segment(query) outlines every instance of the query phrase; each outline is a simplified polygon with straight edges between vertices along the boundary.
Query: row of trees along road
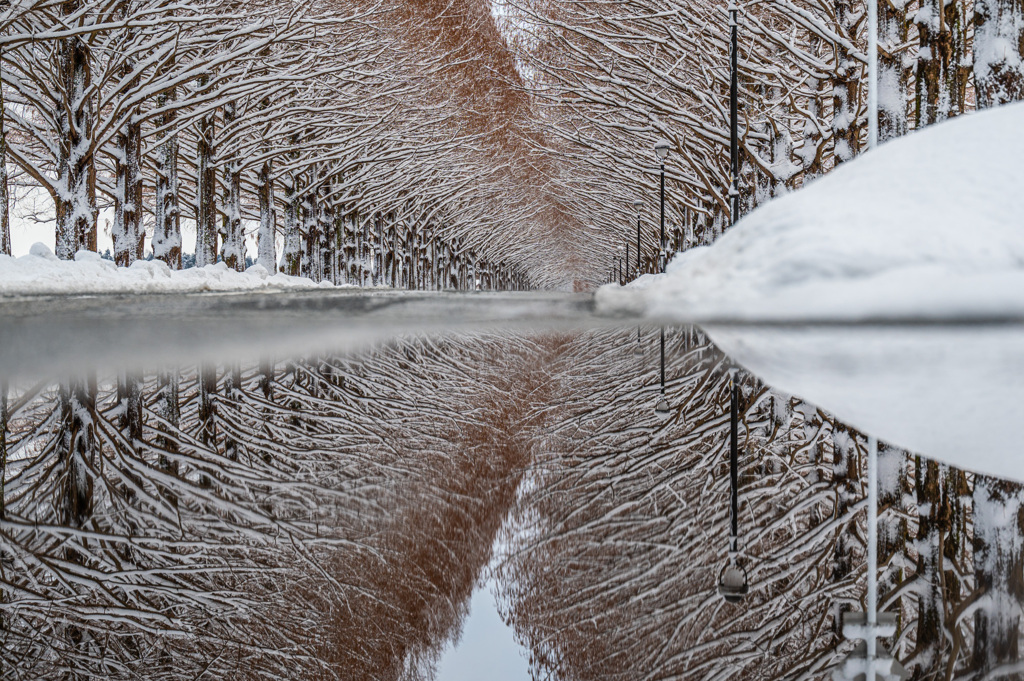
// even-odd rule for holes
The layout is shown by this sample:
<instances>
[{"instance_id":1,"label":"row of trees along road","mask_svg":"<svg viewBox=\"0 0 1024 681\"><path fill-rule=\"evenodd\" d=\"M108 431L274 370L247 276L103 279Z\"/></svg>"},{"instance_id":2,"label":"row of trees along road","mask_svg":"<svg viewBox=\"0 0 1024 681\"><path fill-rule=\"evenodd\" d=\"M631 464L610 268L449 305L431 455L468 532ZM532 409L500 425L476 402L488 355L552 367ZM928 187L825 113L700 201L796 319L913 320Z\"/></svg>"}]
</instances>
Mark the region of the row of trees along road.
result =
<instances>
[{"instance_id":1,"label":"row of trees along road","mask_svg":"<svg viewBox=\"0 0 1024 681\"><path fill-rule=\"evenodd\" d=\"M116 2L16 0L0 14L3 85L2 176L0 184L1 251L10 253L9 191L41 186L51 198L57 256L68 260L80 249L96 250L98 211L112 209L111 233L115 261L126 266L149 250L173 269L181 267L183 222L195 226L197 266L221 260L233 269L245 268L245 232L256 233L259 263L269 270L341 283L380 284L413 288L521 288L559 283L551 255L532 246L551 230L551 210L540 191L547 171L521 142L531 124L513 63L490 14L469 3L446 14L426 1L409 3L368 0L303 2L126 0Z\"/></svg>"},{"instance_id":2,"label":"row of trees along road","mask_svg":"<svg viewBox=\"0 0 1024 681\"><path fill-rule=\"evenodd\" d=\"M594 232L593 277L606 277L617 248L636 241L635 199L644 200L641 269L653 272L658 243L658 168L653 146L660 138L668 141L666 226L670 245L708 245L728 225L729 149L729 27L727 2L639 0L595 4L579 0L501 0L503 24L539 110L543 141L574 166L564 207L602 229ZM867 148L866 23L865 0L772 0L739 2L739 111L741 213L852 160ZM880 138L883 142L978 107L994 106L1024 98L1024 5L1018 0L879 0Z\"/></svg>"},{"instance_id":3,"label":"row of trees along road","mask_svg":"<svg viewBox=\"0 0 1024 681\"><path fill-rule=\"evenodd\" d=\"M413 286L462 286L486 269L498 287L556 286L603 279L616 248L634 238L633 200L657 197L652 148L655 139L669 139L667 223L683 247L712 241L727 222L727 25L725 4L647 0L597 4L575 0L510 0L496 9L483 2L287 0L14 0L0 12L3 114L0 118L0 247L9 252L8 191L39 186L51 197L59 258L97 247L97 211L111 208L115 259L127 265L150 250L173 269L181 266L182 223L194 222L196 263L243 267L243 230L256 225L261 265L319 279ZM40 420L53 428L6 501L53 499L21 517L25 534L8 545L30 547L17 556L36 583L17 583L17 597L33 605L31 633L43 626L70 651L68 659L102 677L161 659L141 633L167 631L186 639L200 629L182 625L181 613L245 609L243 574L214 580L215 600L187 587L178 565L157 575L133 566L170 560L163 542L146 543L146 526L173 534L187 486L198 532L231 534L212 562L257 555L250 526L273 527L272 514L255 511L265 494L240 466L242 432L218 420L218 406L243 402L241 386L257 379L232 366L224 374L199 366L181 393L177 375L121 376L112 387L86 374L62 384L47 401L30 387L0 391L0 436L39 405L57 405ZM912 487L890 489L895 542L882 601L895 610L913 598L917 608L898 634L919 679L971 678L1018 674L1024 492L1019 485L965 474L901 453L896 457ZM744 4L741 13L741 188L745 211L861 154L865 138L865 12L859 0L774 0ZM1024 98L1022 0L881 2L882 139L980 107ZM835 517L846 517L859 500L857 439L830 423ZM48 593L62 579L89 594L51 623ZM850 572L853 535L839 537L829 570ZM131 630L116 661L108 656L111 615ZM173 587L192 598L190 611L162 600ZM239 479L253 484L222 495L243 502L223 504L209 489L229 489ZM187 485L170 473L177 459L194 467ZM97 577L96 563L119 575L116 591ZM34 632L19 643L29 656L40 652ZM646 229L643 249L653 263L655 231ZM208 639L214 651L233 635L227 630ZM206 550L189 536L174 551ZM295 656L274 657L281 676ZM260 653L233 641L254 665ZM806 429L827 427L808 411ZM311 461L329 447L311 441ZM903 527L900 508L914 509ZM274 369L259 372L273 385Z\"/></svg>"},{"instance_id":4,"label":"row of trees along road","mask_svg":"<svg viewBox=\"0 0 1024 681\"><path fill-rule=\"evenodd\" d=\"M557 174L553 163L533 153L528 101L492 15L482 3L372 0L14 0L0 9L0 253L11 252L9 216L12 194L39 189L50 197L57 257L70 260L78 250L98 250L98 213L110 209L114 260L126 266L150 252L174 270L182 265L183 225L194 225L196 264L244 268L245 232L255 228L260 266L318 280L415 288L525 288L566 285L576 244L543 189ZM372 675L407 658L394 649L416 643L383 633L372 644L345 651L328 639L342 630L329 621L364 595L368 612L380 607L397 624L423 616L378 599L372 587L337 583L312 546L337 543L321 534L307 509L334 510L360 525L358 504L323 505L332 485L364 485L342 459L315 460L346 445L321 438L295 414L309 411L292 385L277 393L274 365L259 368L260 407L243 405L248 376L240 367L197 367L193 373L123 374L108 382L87 371L54 387L0 385L0 513L7 518L2 539L4 671L36 678L197 678L202 677L315 678L363 667ZM298 445L285 456L247 446L244 420L223 417L226 403L267 417L258 433ZM247 594L277 595L295 587L292 601L325 599L322 636L302 607L291 616L256 605ZM358 530L339 541L370 562L352 574L372 575L395 549L362 541ZM319 584L273 577L284 565L305 565ZM338 412L339 434L355 426L351 413ZM371 499L384 484L370 476L364 486ZM282 463L287 474L253 474L253 464L268 471ZM371 433L382 414L373 413L364 430ZM273 479L289 481L285 500ZM256 629L238 628L241 617Z\"/></svg>"},{"instance_id":5,"label":"row of trees along road","mask_svg":"<svg viewBox=\"0 0 1024 681\"><path fill-rule=\"evenodd\" d=\"M604 228L594 234L593 276L600 279L621 247L636 240L635 198L645 202L641 270L654 271L657 251L658 172L653 146L660 138L670 142L666 220L670 243L687 247L711 243L729 223L729 26L727 2L640 0L598 4L583 0L503 0L501 16L538 107L544 109L542 130L544 142L572 161L575 170L564 207ZM1021 678L1020 628L1024 593L1024 486L948 468L906 453L886 456L905 484L886 490L888 511L902 517L881 533L886 573L880 603L900 613L899 654L918 679ZM740 2L740 204L743 212L796 188L867 150L867 14L864 0L772 0L768 2ZM883 142L968 111L1024 100L1024 3L1019 0L879 0L880 138ZM835 518L860 500L858 456L835 460ZM831 569L838 574L851 571L857 538L839 535ZM651 652L651 675L663 674L668 645ZM548 669L568 663L568 653L553 643ZM588 678L592 669L569 665L576 678ZM838 627L838 609L829 620Z\"/></svg>"}]
</instances>

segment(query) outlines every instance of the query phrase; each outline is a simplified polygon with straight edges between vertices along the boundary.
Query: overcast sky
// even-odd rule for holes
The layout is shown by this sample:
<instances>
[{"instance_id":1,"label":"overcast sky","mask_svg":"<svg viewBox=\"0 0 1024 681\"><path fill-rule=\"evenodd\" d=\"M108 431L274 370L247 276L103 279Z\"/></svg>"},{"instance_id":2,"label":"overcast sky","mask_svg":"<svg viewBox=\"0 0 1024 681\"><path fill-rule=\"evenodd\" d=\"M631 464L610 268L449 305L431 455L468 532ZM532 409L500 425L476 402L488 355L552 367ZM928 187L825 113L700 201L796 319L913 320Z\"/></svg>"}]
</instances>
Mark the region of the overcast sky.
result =
<instances>
[{"instance_id":1,"label":"overcast sky","mask_svg":"<svg viewBox=\"0 0 1024 681\"><path fill-rule=\"evenodd\" d=\"M503 623L496 609L496 604L488 584L477 590L472 598L470 615L465 622L460 643L456 648L449 647L440 661L436 681L529 681L528 665L524 650L514 641L512 630Z\"/></svg>"}]
</instances>

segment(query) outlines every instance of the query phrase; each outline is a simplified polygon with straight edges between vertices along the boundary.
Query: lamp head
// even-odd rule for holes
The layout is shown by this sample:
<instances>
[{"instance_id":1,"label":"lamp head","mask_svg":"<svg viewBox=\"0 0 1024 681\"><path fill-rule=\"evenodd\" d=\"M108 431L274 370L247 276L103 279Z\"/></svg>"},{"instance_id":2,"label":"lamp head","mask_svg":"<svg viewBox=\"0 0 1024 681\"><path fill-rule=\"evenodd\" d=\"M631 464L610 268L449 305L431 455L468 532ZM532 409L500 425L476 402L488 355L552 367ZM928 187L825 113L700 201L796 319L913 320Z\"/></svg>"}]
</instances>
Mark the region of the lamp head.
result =
<instances>
[{"instance_id":1,"label":"lamp head","mask_svg":"<svg viewBox=\"0 0 1024 681\"><path fill-rule=\"evenodd\" d=\"M664 161L667 157L671 147L667 140L661 140L655 144L654 148L657 155L660 160Z\"/></svg>"},{"instance_id":2,"label":"lamp head","mask_svg":"<svg viewBox=\"0 0 1024 681\"><path fill-rule=\"evenodd\" d=\"M637 199L633 201L633 206L636 210L638 212L642 209L643 205L644 205L642 201L638 199Z\"/></svg>"}]
</instances>

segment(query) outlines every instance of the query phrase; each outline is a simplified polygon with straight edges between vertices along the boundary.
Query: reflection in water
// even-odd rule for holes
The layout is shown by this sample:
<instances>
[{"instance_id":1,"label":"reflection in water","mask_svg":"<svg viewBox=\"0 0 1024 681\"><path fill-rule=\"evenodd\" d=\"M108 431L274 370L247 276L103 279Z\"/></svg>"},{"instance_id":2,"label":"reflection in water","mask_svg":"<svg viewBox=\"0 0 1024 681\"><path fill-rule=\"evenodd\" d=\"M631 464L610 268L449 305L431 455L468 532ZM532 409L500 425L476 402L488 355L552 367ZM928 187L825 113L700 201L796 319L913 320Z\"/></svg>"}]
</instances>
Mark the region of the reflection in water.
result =
<instances>
[{"instance_id":1,"label":"reflection in water","mask_svg":"<svg viewBox=\"0 0 1024 681\"><path fill-rule=\"evenodd\" d=\"M174 374L82 375L54 383L22 381L6 390L5 522L0 527L4 676L16 678L211 678L430 679L440 656L462 625L473 592L496 546L500 610L528 651L536 679L824 679L850 645L836 631L839 612L862 607L864 548L862 465L866 438L817 408L772 390L740 372L740 559L751 580L751 594L739 605L726 604L714 588L727 551L728 371L732 365L697 329L670 329L666 335L668 418L658 418L658 333L644 328L645 355L635 355L636 328L561 334L473 335L399 339L358 355L306 357L249 365L184 367ZM888 448L882 451L881 601L899 616L899 631L886 645L921 679L962 677L1003 664L1017 640L1020 562L1019 487L973 476Z\"/></svg>"},{"instance_id":2,"label":"reflection in water","mask_svg":"<svg viewBox=\"0 0 1024 681\"><path fill-rule=\"evenodd\" d=\"M442 644L454 633L531 456L543 409L551 399L548 360L560 353L561 339L466 337L390 343L360 357L310 358L251 366L186 368L177 376L82 377L59 384L17 385L11 394L3 540L3 648L22 678L98 677L103 678L411 678L428 672Z\"/></svg>"},{"instance_id":3,"label":"reflection in water","mask_svg":"<svg viewBox=\"0 0 1024 681\"><path fill-rule=\"evenodd\" d=\"M525 651L515 641L511 630L502 619L496 607L491 584L486 584L475 591L470 604L470 612L463 624L463 629L458 641L447 648L438 665L437 681L478 681L483 678L492 681L528 681L530 677Z\"/></svg>"}]
</instances>

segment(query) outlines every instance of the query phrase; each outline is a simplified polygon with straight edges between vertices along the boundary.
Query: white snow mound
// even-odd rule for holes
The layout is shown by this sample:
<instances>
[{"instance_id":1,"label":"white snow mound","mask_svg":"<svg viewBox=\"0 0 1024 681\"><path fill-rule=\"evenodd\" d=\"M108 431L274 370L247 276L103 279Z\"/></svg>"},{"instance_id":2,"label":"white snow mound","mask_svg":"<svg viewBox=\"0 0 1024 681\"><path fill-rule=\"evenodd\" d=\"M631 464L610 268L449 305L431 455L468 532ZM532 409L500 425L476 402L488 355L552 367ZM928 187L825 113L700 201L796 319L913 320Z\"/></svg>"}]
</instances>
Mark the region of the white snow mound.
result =
<instances>
[{"instance_id":1,"label":"white snow mound","mask_svg":"<svg viewBox=\"0 0 1024 681\"><path fill-rule=\"evenodd\" d=\"M959 324L928 326L909 324L793 325L715 324L732 321L974 320L1024 315L1024 125L1024 103L961 117L888 143L838 169L804 189L774 201L746 217L712 246L677 255L664 274L598 290L599 309L609 312L625 309L663 320L699 322L730 358L774 387L815 403L849 424L884 441L967 470L1024 481L1019 427L1024 421L1024 325Z\"/></svg>"},{"instance_id":2,"label":"white snow mound","mask_svg":"<svg viewBox=\"0 0 1024 681\"><path fill-rule=\"evenodd\" d=\"M257 264L240 273L230 269L222 262L204 267L173 271L162 261L136 261L124 269L92 252L79 250L73 261L58 260L44 244L36 243L31 247L29 255L16 258L0 254L0 296L83 294L188 293L207 291L225 292L258 290L307 289L332 286L329 282L318 283L306 278L294 277L279 273L271 275L263 266Z\"/></svg>"},{"instance_id":3,"label":"white snow mound","mask_svg":"<svg viewBox=\"0 0 1024 681\"><path fill-rule=\"evenodd\" d=\"M1024 104L1014 104L964 116L882 145L798 191L771 202L747 216L710 247L693 249L674 258L664 275L626 287L608 285L598 290L598 307L605 312L645 310L650 316L687 321L731 320L828 319L971 317L1024 313L1024 163Z\"/></svg>"}]
</instances>

